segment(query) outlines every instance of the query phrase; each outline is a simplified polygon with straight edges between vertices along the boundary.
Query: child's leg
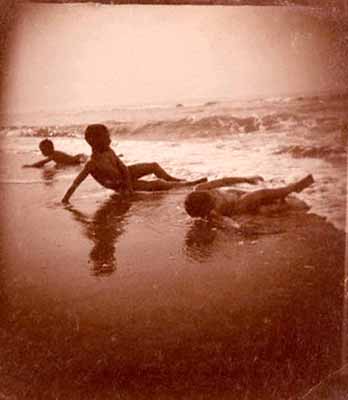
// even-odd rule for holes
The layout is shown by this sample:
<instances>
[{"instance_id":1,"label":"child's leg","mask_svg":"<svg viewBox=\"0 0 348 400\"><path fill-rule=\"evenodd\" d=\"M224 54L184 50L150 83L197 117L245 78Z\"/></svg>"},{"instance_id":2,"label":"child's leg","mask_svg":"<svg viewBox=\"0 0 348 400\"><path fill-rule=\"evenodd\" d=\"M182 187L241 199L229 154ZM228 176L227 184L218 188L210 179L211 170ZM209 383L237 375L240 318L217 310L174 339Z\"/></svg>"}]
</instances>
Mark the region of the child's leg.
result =
<instances>
[{"instance_id":1,"label":"child's leg","mask_svg":"<svg viewBox=\"0 0 348 400\"><path fill-rule=\"evenodd\" d=\"M229 179L227 178L220 178L222 179L217 179L207 182L201 184L196 187L195 190L208 190L217 188L225 186L227 186L226 183L226 179Z\"/></svg>"},{"instance_id":2,"label":"child's leg","mask_svg":"<svg viewBox=\"0 0 348 400\"><path fill-rule=\"evenodd\" d=\"M128 169L130 173L133 180L135 180L139 179L144 176L148 175L153 174L158 178L165 181L172 182L177 182L182 181L182 179L176 178L168 174L158 163L154 162L155 163L141 163L128 166Z\"/></svg>"},{"instance_id":3,"label":"child's leg","mask_svg":"<svg viewBox=\"0 0 348 400\"><path fill-rule=\"evenodd\" d=\"M263 189L247 193L241 196L236 205L236 211L241 212L253 211L262 205L268 204L280 199L284 199L286 196L292 192L287 186L282 188L270 189Z\"/></svg>"},{"instance_id":4,"label":"child's leg","mask_svg":"<svg viewBox=\"0 0 348 400\"><path fill-rule=\"evenodd\" d=\"M269 189L263 189L248 193L245 194L238 200L237 207L238 212L244 212L254 210L260 206L266 204L271 203L280 199L284 199L288 195L293 192L299 192L303 190L309 186L314 182L312 175L309 175L294 184L290 184L286 186L281 188Z\"/></svg>"},{"instance_id":5,"label":"child's leg","mask_svg":"<svg viewBox=\"0 0 348 400\"><path fill-rule=\"evenodd\" d=\"M293 191L298 192L300 192L314 183L314 179L312 175L308 175L304 178L293 184L292 183L293 189Z\"/></svg>"},{"instance_id":6,"label":"child's leg","mask_svg":"<svg viewBox=\"0 0 348 400\"><path fill-rule=\"evenodd\" d=\"M190 181L179 182L173 181L171 182L161 179L149 181L141 180L137 180L133 181L133 189L137 191L164 191L169 190L173 188L178 188L182 187L193 186L202 182L206 181L206 177L198 180Z\"/></svg>"},{"instance_id":7,"label":"child's leg","mask_svg":"<svg viewBox=\"0 0 348 400\"><path fill-rule=\"evenodd\" d=\"M213 180L209 182L197 186L195 190L208 190L217 188L221 187L225 187L232 186L236 184L243 183L256 184L264 180L261 176L251 176L249 177L225 177L218 179Z\"/></svg>"}]
</instances>

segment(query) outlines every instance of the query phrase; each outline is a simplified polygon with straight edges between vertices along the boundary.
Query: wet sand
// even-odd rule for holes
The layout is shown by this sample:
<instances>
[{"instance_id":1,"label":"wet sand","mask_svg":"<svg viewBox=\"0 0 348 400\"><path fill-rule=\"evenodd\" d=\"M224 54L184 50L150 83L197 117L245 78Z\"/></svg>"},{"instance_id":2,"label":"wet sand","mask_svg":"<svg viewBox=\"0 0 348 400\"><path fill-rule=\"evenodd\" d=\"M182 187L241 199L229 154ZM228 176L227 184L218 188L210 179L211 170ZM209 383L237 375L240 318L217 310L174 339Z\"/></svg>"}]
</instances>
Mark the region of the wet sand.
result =
<instances>
[{"instance_id":1,"label":"wet sand","mask_svg":"<svg viewBox=\"0 0 348 400\"><path fill-rule=\"evenodd\" d=\"M1 191L2 217L0 310L1 316L0 339L0 399L278 399L323 398L341 399L348 391L341 374L336 387L330 380L323 383L331 397L322 397L317 386L316 395L311 389L341 367L346 360L343 326L346 236L315 215L299 211L270 216L259 216L246 222L242 231L211 226L201 221L193 221L185 215L182 204L186 191L157 194L140 195L132 202L123 201L105 191L98 197L79 194L74 197L70 209L57 204L68 183L63 181L52 184L49 177L44 185L8 185Z\"/></svg>"}]
</instances>

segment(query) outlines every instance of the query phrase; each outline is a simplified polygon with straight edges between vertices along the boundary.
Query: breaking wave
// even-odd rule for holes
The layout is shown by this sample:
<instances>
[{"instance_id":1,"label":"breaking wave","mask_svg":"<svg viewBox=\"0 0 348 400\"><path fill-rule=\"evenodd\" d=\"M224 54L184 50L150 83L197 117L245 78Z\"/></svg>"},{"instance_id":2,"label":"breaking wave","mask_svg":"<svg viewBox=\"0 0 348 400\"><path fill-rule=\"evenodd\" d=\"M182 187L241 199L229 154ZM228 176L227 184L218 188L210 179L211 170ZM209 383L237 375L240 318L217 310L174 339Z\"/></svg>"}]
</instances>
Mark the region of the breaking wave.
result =
<instances>
[{"instance_id":1,"label":"breaking wave","mask_svg":"<svg viewBox=\"0 0 348 400\"><path fill-rule=\"evenodd\" d=\"M331 146L327 145L323 146L317 145L318 146L312 145L291 145L289 146L285 146L275 152L275 154L290 154L294 158L318 158L330 161L345 161L347 156L347 150L346 146L341 145Z\"/></svg>"},{"instance_id":2,"label":"breaking wave","mask_svg":"<svg viewBox=\"0 0 348 400\"><path fill-rule=\"evenodd\" d=\"M340 129L342 122L339 118L329 118L325 121L322 116L304 115L299 113L287 112L274 112L263 115L236 116L222 113L217 115L198 115L194 113L188 116L175 119L157 120L150 120L138 122L127 122L112 120L103 122L108 126L113 136L129 138L134 136L157 137L178 137L182 139L196 137L215 137L245 133L272 132L286 132L303 128L307 130L319 130L323 128L327 131L334 131ZM77 125L53 126L13 126L1 128L0 133L6 136L35 137L82 137L86 124L75 124Z\"/></svg>"}]
</instances>

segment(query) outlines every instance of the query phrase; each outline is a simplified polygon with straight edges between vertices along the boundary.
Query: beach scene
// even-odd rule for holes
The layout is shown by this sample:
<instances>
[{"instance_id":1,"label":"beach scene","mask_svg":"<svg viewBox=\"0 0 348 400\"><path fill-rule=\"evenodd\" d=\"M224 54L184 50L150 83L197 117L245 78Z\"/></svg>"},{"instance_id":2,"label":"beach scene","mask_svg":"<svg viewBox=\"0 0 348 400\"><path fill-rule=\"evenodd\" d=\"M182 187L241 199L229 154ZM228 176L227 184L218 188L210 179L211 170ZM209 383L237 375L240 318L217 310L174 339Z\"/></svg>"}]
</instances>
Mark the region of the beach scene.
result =
<instances>
[{"instance_id":1,"label":"beach scene","mask_svg":"<svg viewBox=\"0 0 348 400\"><path fill-rule=\"evenodd\" d=\"M0 120L1 254L0 400L39 399L125 399L340 400L348 397L348 332L346 240L347 217L348 72L345 65L348 31L346 18L305 7L152 6L81 4L24 4L15 8L8 46ZM103 123L110 132L112 149L126 165L157 161L169 174L189 181L205 177L209 180L230 176L261 176L265 179L256 185L242 183L235 187L246 191L280 187L312 174L315 182L302 192L290 195L289 209L225 218L222 224L189 217L183 203L193 188L185 187L167 191L137 192L129 198L104 187L88 176L65 205L62 201L63 196L84 165L60 166L51 162L40 168L22 168L43 159L38 143L49 138L57 149L71 155L92 153L84 135L88 124Z\"/></svg>"}]
</instances>

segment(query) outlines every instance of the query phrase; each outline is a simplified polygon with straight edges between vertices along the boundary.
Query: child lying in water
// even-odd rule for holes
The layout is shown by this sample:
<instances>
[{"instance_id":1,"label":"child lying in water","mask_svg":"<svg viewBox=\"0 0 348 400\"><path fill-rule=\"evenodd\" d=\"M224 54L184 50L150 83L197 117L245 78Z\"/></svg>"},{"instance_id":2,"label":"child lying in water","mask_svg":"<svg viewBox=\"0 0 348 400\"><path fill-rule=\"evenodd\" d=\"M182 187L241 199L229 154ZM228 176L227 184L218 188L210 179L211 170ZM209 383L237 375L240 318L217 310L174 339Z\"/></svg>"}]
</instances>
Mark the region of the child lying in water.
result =
<instances>
[{"instance_id":1,"label":"child lying in water","mask_svg":"<svg viewBox=\"0 0 348 400\"><path fill-rule=\"evenodd\" d=\"M185 200L185 208L188 214L192 217L198 217L208 219L214 219L225 216L230 217L237 214L248 213L257 211L260 206L271 204L279 200L282 201L292 192L300 192L314 183L313 175L309 175L295 183L283 187L272 189L262 189L251 192L247 192L238 190L231 190L224 192L215 189L217 188L245 182L250 184L250 178L224 178L201 184L197 186L195 190L188 195ZM258 178L261 180L263 179L255 176L254 180Z\"/></svg>"},{"instance_id":2,"label":"child lying in water","mask_svg":"<svg viewBox=\"0 0 348 400\"><path fill-rule=\"evenodd\" d=\"M69 188L62 200L63 203L67 203L78 186L90 175L99 183L106 188L125 194L130 194L136 191L163 191L179 187L195 185L199 183L206 182L206 178L193 181L187 181L171 176L157 163L142 163L126 166L114 152L110 147L111 141L108 129L103 124L94 124L88 126L85 132L85 139L92 149L92 153L91 158ZM139 179L149 174L154 174L158 179L148 181Z\"/></svg>"},{"instance_id":3,"label":"child lying in water","mask_svg":"<svg viewBox=\"0 0 348 400\"><path fill-rule=\"evenodd\" d=\"M54 145L52 141L48 139L40 141L39 146L41 152L46 158L33 164L27 165L29 164L23 165L23 168L31 168L29 167L39 168L43 167L47 162L54 161L58 165L77 165L82 163L86 161L87 157L83 154L79 154L72 156L61 151L54 150Z\"/></svg>"}]
</instances>

